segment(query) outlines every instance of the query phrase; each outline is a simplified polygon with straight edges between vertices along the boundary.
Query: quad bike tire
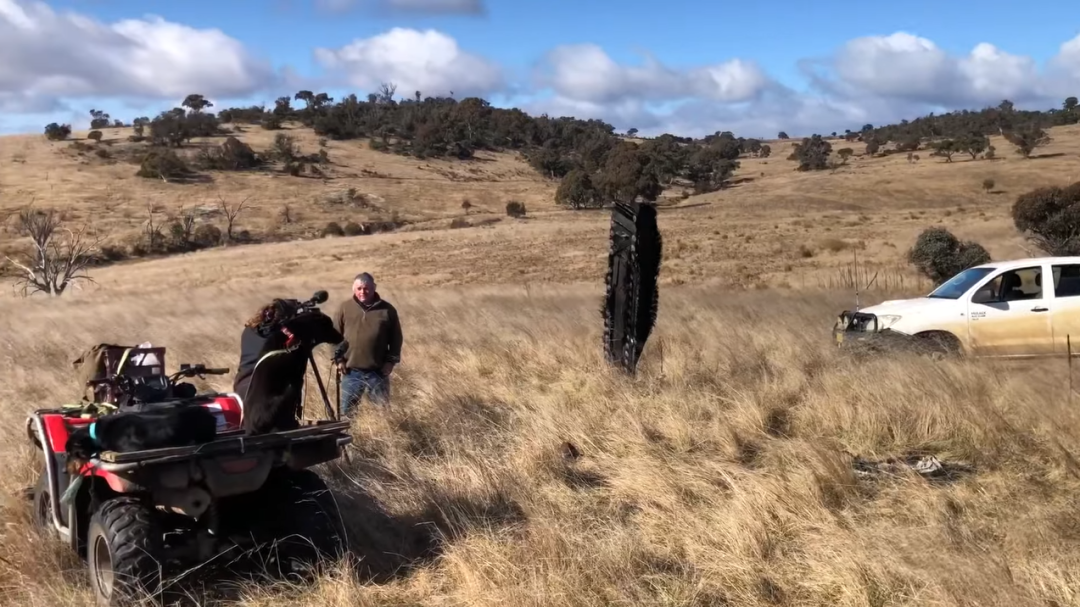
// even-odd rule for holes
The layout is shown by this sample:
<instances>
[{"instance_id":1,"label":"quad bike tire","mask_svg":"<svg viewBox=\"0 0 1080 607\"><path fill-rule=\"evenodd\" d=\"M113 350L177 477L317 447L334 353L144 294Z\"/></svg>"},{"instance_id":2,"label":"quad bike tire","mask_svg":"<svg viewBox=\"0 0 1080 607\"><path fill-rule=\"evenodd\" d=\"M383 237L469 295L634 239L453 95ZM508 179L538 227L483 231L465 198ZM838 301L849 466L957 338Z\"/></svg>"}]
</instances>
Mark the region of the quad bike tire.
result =
<instances>
[{"instance_id":1,"label":"quad bike tire","mask_svg":"<svg viewBox=\"0 0 1080 607\"><path fill-rule=\"evenodd\" d=\"M102 607L115 607L139 604L144 600L157 594L161 581L161 566L158 559L162 546L161 534L152 512L138 499L127 497L116 497L103 502L90 519L87 541L87 555L90 582L97 603Z\"/></svg>"},{"instance_id":2,"label":"quad bike tire","mask_svg":"<svg viewBox=\"0 0 1080 607\"><path fill-rule=\"evenodd\" d=\"M654 205L635 203L614 203L612 210L609 238L608 266L605 281L605 295L601 311L604 321L604 351L607 361L634 375L646 342L655 324L659 302L658 279L662 257L662 240L657 224L657 211Z\"/></svg>"},{"instance_id":3,"label":"quad bike tire","mask_svg":"<svg viewBox=\"0 0 1080 607\"><path fill-rule=\"evenodd\" d=\"M33 525L42 533L48 537L58 536L53 525L51 509L52 505L52 495L49 487L47 471L43 470L32 492L32 508L31 513Z\"/></svg>"},{"instance_id":4,"label":"quad bike tire","mask_svg":"<svg viewBox=\"0 0 1080 607\"><path fill-rule=\"evenodd\" d=\"M337 559L345 553L346 535L335 499L323 479L311 470L298 470L280 469L272 472L258 493L262 514L253 535L265 546L259 551L270 551L263 560L270 574L276 577L293 578L300 577L299 581L310 581L319 561Z\"/></svg>"}]
</instances>

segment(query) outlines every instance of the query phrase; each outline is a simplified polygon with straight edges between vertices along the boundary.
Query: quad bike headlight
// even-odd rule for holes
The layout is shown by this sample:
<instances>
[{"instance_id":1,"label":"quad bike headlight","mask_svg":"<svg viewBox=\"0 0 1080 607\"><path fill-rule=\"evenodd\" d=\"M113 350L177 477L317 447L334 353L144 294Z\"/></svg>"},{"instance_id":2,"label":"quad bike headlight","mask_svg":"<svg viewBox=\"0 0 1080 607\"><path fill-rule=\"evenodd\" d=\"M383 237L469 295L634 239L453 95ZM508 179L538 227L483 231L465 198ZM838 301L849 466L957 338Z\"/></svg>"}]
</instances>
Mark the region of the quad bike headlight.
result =
<instances>
[{"instance_id":1,"label":"quad bike headlight","mask_svg":"<svg viewBox=\"0 0 1080 607\"><path fill-rule=\"evenodd\" d=\"M902 317L899 315L879 315L877 318L877 327L879 331L885 330L890 328L900 321Z\"/></svg>"}]
</instances>

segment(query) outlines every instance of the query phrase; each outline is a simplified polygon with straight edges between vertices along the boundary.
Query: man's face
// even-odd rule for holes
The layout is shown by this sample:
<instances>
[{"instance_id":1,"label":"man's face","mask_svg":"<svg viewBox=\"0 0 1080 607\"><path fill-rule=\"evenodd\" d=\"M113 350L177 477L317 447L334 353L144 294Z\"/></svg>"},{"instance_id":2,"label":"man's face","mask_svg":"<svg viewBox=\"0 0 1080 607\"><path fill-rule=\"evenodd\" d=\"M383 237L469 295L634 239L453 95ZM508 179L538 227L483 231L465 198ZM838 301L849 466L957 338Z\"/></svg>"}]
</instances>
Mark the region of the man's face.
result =
<instances>
[{"instance_id":1,"label":"man's face","mask_svg":"<svg viewBox=\"0 0 1080 607\"><path fill-rule=\"evenodd\" d=\"M374 285L372 285L358 280L353 282L353 294L360 300L366 302L372 299L375 291Z\"/></svg>"}]
</instances>

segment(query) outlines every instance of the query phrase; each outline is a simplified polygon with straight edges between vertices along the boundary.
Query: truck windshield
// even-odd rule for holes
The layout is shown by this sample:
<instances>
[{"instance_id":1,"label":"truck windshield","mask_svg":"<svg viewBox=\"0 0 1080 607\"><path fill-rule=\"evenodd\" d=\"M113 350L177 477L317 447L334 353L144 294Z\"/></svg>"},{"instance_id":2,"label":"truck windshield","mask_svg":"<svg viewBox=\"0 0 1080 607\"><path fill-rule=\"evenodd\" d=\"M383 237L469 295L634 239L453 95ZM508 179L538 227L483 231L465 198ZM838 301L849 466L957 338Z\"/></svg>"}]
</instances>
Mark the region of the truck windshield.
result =
<instances>
[{"instance_id":1,"label":"truck windshield","mask_svg":"<svg viewBox=\"0 0 1080 607\"><path fill-rule=\"evenodd\" d=\"M956 299L960 297L984 277L995 269L990 267L980 267L978 268L970 268L962 271L951 278L928 295L931 298Z\"/></svg>"}]
</instances>

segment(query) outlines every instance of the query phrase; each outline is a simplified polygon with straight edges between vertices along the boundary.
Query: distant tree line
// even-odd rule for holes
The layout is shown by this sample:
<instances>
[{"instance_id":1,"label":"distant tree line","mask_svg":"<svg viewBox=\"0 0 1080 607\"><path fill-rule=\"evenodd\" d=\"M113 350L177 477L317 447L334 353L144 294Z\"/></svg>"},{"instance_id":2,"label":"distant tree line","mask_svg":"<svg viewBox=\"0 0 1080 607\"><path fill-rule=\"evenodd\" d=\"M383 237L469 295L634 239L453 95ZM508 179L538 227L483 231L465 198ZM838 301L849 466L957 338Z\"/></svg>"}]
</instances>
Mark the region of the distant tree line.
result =
<instances>
[{"instance_id":1,"label":"distant tree line","mask_svg":"<svg viewBox=\"0 0 1080 607\"><path fill-rule=\"evenodd\" d=\"M385 84L362 100L354 94L337 101L325 93L303 90L277 99L271 109L261 106L223 108L215 115L203 94L189 94L177 108L133 120L131 141L146 141L151 148L143 159L152 165L139 173L146 177L183 177L183 161L168 149L182 147L195 137L228 136L221 124L254 125L270 130L281 130L285 122L299 122L327 140L367 139L371 149L418 158L472 159L479 150L519 152L532 168L545 177L560 181L555 202L569 208L594 208L618 201L655 201L667 189L681 186L685 195L717 191L729 185L743 158L771 156L771 146L758 139L740 137L722 130L698 139L665 134L636 143L628 142L603 120L530 115L517 108L497 108L481 98L425 97L420 90L407 97L397 97L394 84ZM866 156L908 152L926 149L950 162L955 154L993 159L995 151L987 136L1002 135L1025 158L1050 141L1046 128L1080 122L1077 97L1068 97L1060 107L1046 111L1019 111L1007 99L995 107L930 115L883 126L864 125L858 130L832 134L851 143L864 143ZM834 169L847 163L855 148L835 149L823 135L815 134L796 143L788 158L802 171ZM267 159L234 138L222 149L204 153L198 163L203 169L244 170L263 165ZM288 172L295 175L318 166L318 159L277 154ZM93 129L124 125L99 110L91 110ZM46 138L61 140L70 136L70 126L53 123L45 127ZM627 129L628 136L637 136L637 129ZM783 131L777 138L789 139Z\"/></svg>"}]
</instances>

